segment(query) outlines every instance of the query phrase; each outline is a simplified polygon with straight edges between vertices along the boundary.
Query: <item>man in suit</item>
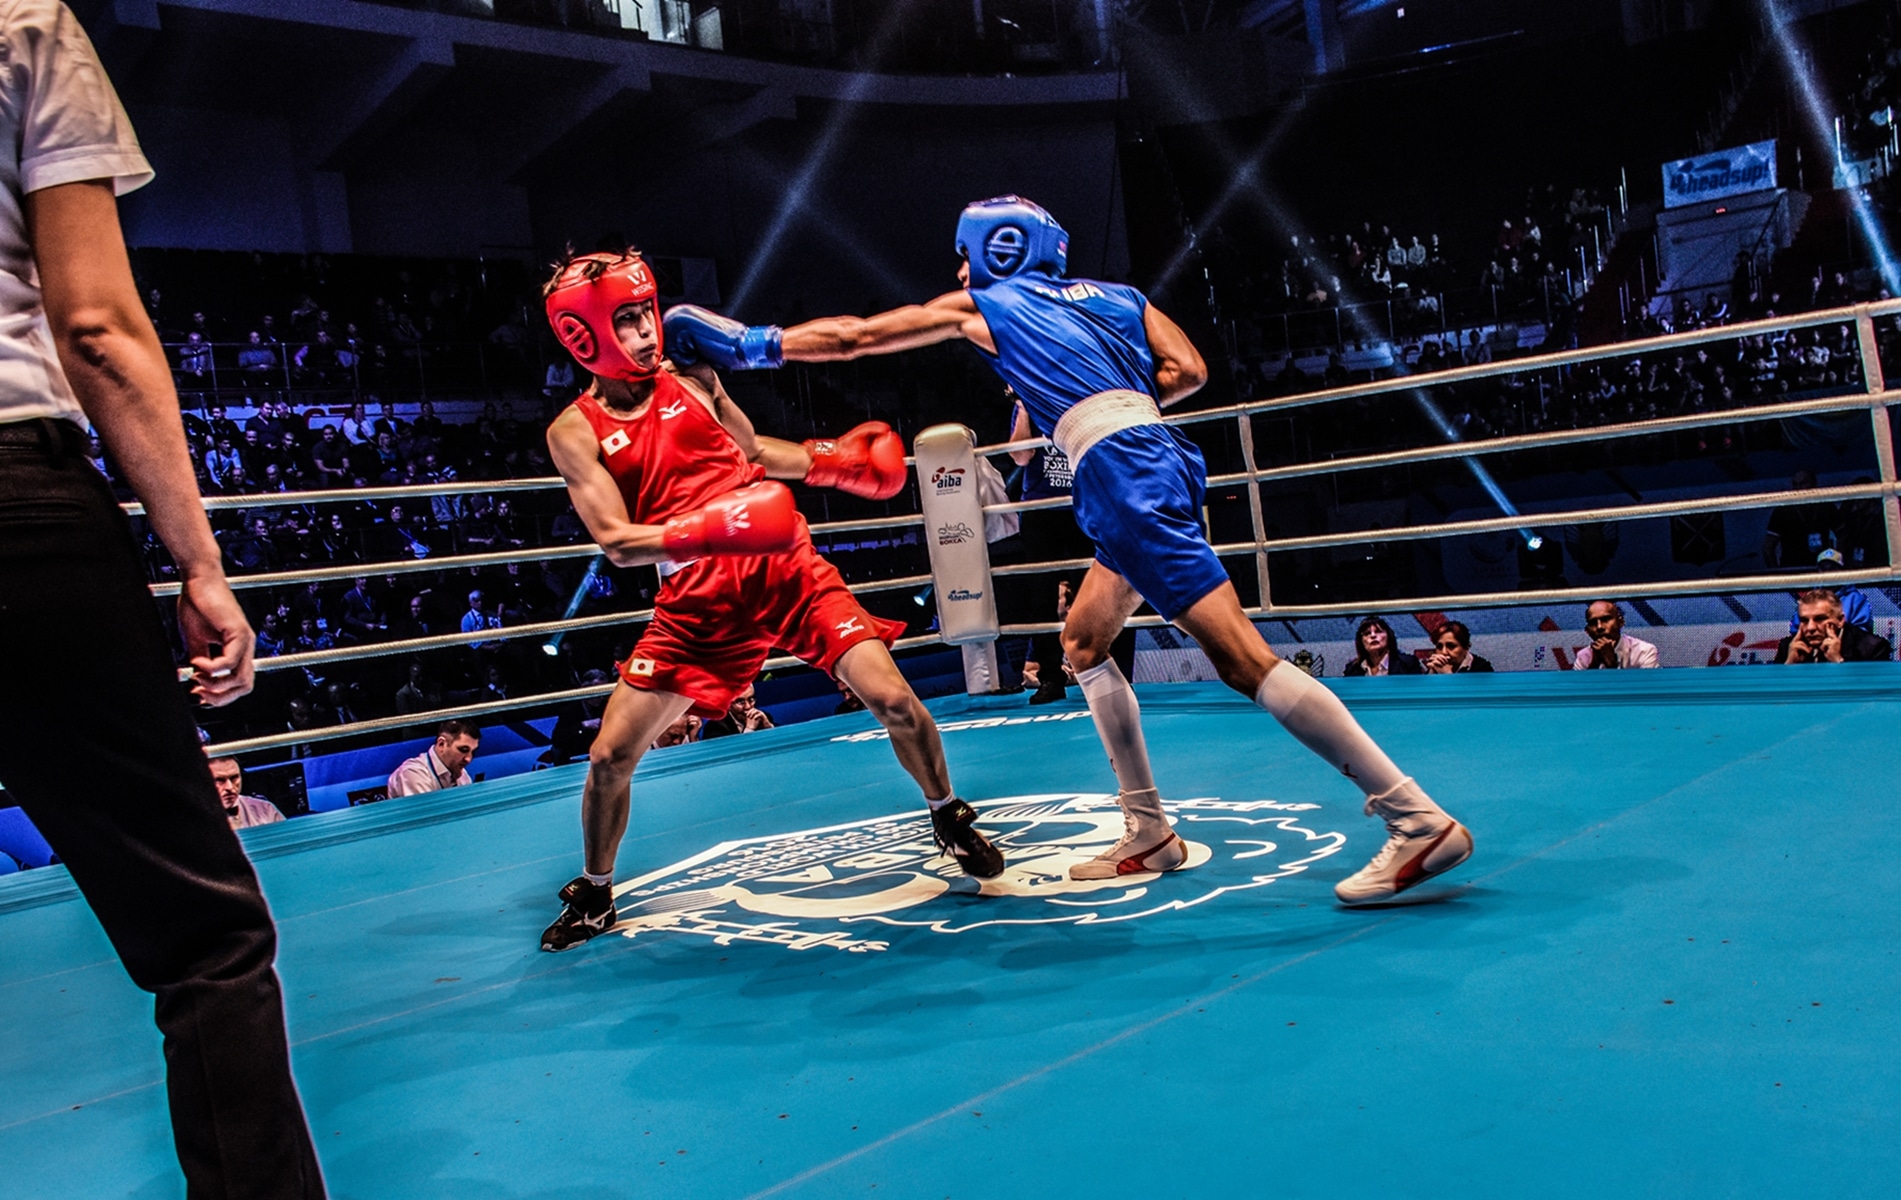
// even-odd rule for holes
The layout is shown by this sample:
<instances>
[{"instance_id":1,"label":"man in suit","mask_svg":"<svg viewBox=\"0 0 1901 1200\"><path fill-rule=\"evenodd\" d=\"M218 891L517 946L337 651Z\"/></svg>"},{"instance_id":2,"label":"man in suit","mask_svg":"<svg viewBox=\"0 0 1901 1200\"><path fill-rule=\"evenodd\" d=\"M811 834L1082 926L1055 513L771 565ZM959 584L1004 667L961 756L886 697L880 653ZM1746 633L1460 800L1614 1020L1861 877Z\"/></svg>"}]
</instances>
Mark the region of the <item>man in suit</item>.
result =
<instances>
[{"instance_id":1,"label":"man in suit","mask_svg":"<svg viewBox=\"0 0 1901 1200\"><path fill-rule=\"evenodd\" d=\"M1832 590L1817 589L1802 593L1798 598L1798 629L1779 642L1775 660L1778 664L1887 661L1891 658L1891 648L1885 638L1845 622L1842 602Z\"/></svg>"}]
</instances>

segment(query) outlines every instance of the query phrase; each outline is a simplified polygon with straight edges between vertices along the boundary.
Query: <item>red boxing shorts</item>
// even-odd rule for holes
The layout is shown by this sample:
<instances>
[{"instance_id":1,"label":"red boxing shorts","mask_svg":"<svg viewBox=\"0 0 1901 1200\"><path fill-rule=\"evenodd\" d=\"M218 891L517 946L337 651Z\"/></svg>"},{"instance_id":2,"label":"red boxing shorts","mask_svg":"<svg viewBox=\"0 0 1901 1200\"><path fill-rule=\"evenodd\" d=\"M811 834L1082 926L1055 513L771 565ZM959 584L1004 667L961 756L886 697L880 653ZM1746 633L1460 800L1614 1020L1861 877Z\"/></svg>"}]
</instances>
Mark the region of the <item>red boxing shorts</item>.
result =
<instances>
[{"instance_id":1,"label":"red boxing shorts","mask_svg":"<svg viewBox=\"0 0 1901 1200\"><path fill-rule=\"evenodd\" d=\"M794 549L774 556L708 557L682 567L667 579L656 602L654 617L618 673L627 684L643 690L663 691L689 697L694 714L711 720L725 716L733 699L756 680L760 667L776 647L832 674L839 656L860 642L876 639L888 646L904 633L905 623L872 617L850 593L836 569L802 536Z\"/></svg>"}]
</instances>

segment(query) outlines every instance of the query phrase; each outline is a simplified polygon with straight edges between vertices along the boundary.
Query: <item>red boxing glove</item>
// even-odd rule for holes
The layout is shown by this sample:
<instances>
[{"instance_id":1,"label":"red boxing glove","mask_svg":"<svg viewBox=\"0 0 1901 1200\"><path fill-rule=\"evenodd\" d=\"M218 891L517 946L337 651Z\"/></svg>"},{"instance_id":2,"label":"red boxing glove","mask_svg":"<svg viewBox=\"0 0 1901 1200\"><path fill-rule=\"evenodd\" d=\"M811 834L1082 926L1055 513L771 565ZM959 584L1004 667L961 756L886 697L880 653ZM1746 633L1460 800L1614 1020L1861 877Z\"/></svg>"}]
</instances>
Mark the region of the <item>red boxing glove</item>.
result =
<instances>
[{"instance_id":1,"label":"red boxing glove","mask_svg":"<svg viewBox=\"0 0 1901 1200\"><path fill-rule=\"evenodd\" d=\"M802 444L814 460L803 481L811 486L835 488L871 500L887 500L902 490L908 477L902 440L888 425L879 420L861 424L835 440L809 440Z\"/></svg>"},{"instance_id":2,"label":"red boxing glove","mask_svg":"<svg viewBox=\"0 0 1901 1200\"><path fill-rule=\"evenodd\" d=\"M671 519L664 526L664 545L670 560L683 561L709 556L742 556L781 553L793 547L798 533L798 513L790 490L779 482L765 481L717 498L703 509Z\"/></svg>"}]
</instances>

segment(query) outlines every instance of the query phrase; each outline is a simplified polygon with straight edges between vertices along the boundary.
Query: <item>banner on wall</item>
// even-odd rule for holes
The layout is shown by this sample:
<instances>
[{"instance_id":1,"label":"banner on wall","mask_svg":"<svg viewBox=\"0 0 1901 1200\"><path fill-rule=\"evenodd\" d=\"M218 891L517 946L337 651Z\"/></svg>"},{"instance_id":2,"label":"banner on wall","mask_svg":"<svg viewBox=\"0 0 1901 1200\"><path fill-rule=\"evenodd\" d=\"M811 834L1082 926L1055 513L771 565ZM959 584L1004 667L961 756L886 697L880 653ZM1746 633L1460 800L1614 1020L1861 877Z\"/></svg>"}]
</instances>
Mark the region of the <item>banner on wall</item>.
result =
<instances>
[{"instance_id":1,"label":"banner on wall","mask_svg":"<svg viewBox=\"0 0 1901 1200\"><path fill-rule=\"evenodd\" d=\"M1662 168L1665 208L1673 208L1776 187L1776 139L1772 139L1665 163Z\"/></svg>"}]
</instances>

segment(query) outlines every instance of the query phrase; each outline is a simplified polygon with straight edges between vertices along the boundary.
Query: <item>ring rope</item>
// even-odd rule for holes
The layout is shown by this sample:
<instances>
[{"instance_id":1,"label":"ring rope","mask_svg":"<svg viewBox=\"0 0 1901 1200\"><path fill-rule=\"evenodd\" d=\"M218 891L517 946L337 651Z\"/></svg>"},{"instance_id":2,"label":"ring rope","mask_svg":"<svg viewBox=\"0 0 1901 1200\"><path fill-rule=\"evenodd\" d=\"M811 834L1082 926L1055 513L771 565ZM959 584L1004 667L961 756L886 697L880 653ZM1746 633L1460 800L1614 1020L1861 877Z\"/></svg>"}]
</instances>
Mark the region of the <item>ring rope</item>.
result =
<instances>
[{"instance_id":1,"label":"ring rope","mask_svg":"<svg viewBox=\"0 0 1901 1200\"><path fill-rule=\"evenodd\" d=\"M231 576L226 577L228 584L235 590L349 579L361 576L402 574L504 565L513 562L531 562L596 556L603 553L597 545L587 544L578 546L524 548L520 550L424 559L414 559L342 564L337 566ZM180 582L149 584L150 593L156 597L177 596L183 587Z\"/></svg>"},{"instance_id":2,"label":"ring rope","mask_svg":"<svg viewBox=\"0 0 1901 1200\"><path fill-rule=\"evenodd\" d=\"M454 719L476 718L541 706L588 700L610 694L618 683L587 686L496 701L365 720L309 730L259 736L206 746L205 751L211 757L248 753L435 724ZM937 642L936 635L921 635L897 640L891 648L895 651ZM803 661L791 656L768 658L759 669L766 671L801 665Z\"/></svg>"},{"instance_id":3,"label":"ring rope","mask_svg":"<svg viewBox=\"0 0 1901 1200\"><path fill-rule=\"evenodd\" d=\"M1867 391L1837 397L1431 446L1212 476L1209 487L1261 482L1840 411L1881 410L1901 402L1901 391L1884 390L1878 360L1871 360L1872 317L1901 312L1899 299L1598 347L1467 367L1169 416L1166 424L1189 425L1235 418L1244 424L1257 414L1723 341L1769 332L1854 321L1859 323ZM1221 557L1512 530L1528 525L1641 518L1805 502L1895 497L1898 485L1890 478L1885 483L1582 510L1268 540L1258 531L1255 541L1213 547ZM616 685L600 685L228 742L208 748L210 753L242 753L409 728L464 716L478 717L606 695ZM279 656L258 663L266 671L643 622L652 609ZM585 545L330 567L234 577L234 589L343 579L368 574L404 574L598 555L598 546ZM548 490L566 486L559 477L524 480L480 481L204 498L207 510ZM1596 597L1596 586L1295 606L1262 605L1243 610L1255 620L1501 606ZM1901 567L1628 584L1617 591L1633 598L1766 591L1901 579ZM924 523L920 513L810 526L820 534L903 528ZM1092 558L994 567L992 575L1022 575L1085 568ZM921 587L934 582L928 573L850 586L856 594ZM990 515L1071 506L1070 496L985 506ZM1043 437L977 448L986 456L1050 445ZM1002 625L1001 633L1013 636L1061 630L1061 622ZM894 650L941 643L937 634L899 639ZM793 666L800 660L784 655L766 660L762 671ZM1154 627L1167 623L1153 615L1131 619L1130 627ZM180 584L154 584L153 595L176 595ZM144 512L135 502L122 506L130 513Z\"/></svg>"}]
</instances>

